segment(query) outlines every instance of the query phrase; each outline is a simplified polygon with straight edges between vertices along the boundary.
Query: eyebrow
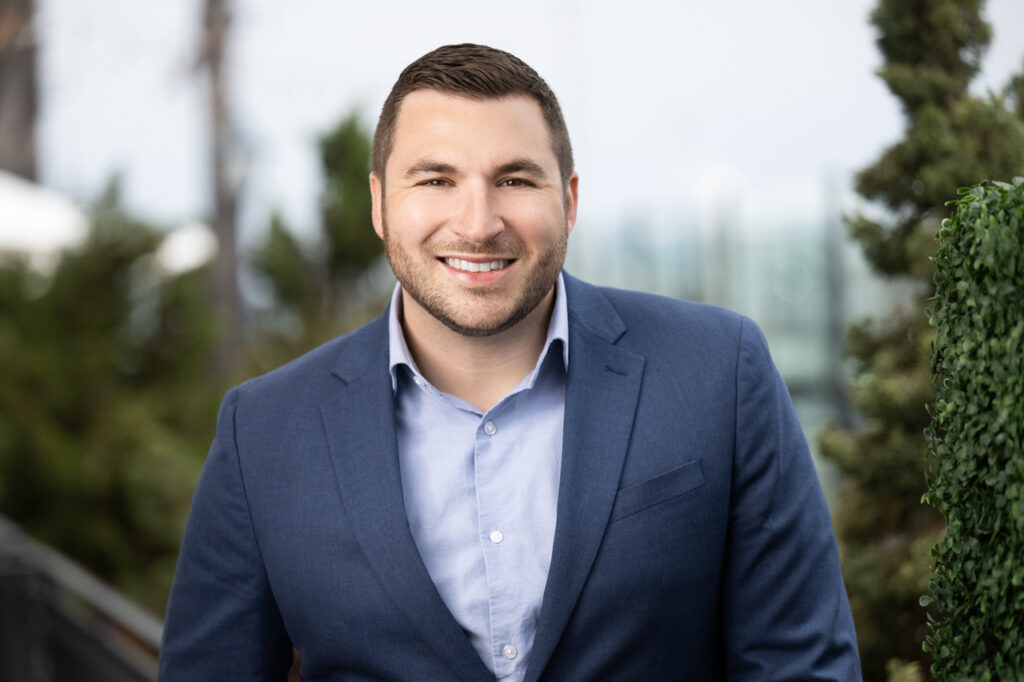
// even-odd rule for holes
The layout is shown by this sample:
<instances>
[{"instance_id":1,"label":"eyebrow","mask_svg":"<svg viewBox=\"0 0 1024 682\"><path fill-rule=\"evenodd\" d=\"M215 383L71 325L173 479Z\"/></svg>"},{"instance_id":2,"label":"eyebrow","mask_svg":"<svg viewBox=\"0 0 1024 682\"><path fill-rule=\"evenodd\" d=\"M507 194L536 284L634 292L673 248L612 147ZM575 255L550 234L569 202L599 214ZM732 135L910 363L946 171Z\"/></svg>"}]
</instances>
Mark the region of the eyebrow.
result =
<instances>
[{"instance_id":1,"label":"eyebrow","mask_svg":"<svg viewBox=\"0 0 1024 682\"><path fill-rule=\"evenodd\" d=\"M538 179L543 180L547 178L547 173L541 165L528 159L516 159L498 167L495 174L499 175L519 173L526 173Z\"/></svg>"},{"instance_id":2,"label":"eyebrow","mask_svg":"<svg viewBox=\"0 0 1024 682\"><path fill-rule=\"evenodd\" d=\"M409 168L404 172L404 177L409 178L418 175L434 173L445 174L456 174L456 168L449 164L428 160L422 160Z\"/></svg>"}]
</instances>

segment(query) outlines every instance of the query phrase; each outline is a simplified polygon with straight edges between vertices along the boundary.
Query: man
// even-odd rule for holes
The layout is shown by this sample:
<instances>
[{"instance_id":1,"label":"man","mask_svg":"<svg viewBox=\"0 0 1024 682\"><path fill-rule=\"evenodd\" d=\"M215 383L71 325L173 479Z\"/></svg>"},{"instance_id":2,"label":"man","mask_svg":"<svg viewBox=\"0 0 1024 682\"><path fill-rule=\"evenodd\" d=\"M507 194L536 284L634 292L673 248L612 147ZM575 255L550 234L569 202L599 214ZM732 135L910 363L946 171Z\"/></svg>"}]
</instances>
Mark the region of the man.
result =
<instances>
[{"instance_id":1,"label":"man","mask_svg":"<svg viewBox=\"0 0 1024 682\"><path fill-rule=\"evenodd\" d=\"M302 654L302 677L313 680L858 680L855 638L829 516L789 397L753 322L719 309L642 294L591 287L560 272L579 197L569 138L556 98L534 70L510 54L472 44L438 48L405 69L383 107L373 149L373 221L400 285L383 317L227 394L192 510L169 603L161 665L164 680L279 680L286 674L294 647Z\"/></svg>"}]
</instances>

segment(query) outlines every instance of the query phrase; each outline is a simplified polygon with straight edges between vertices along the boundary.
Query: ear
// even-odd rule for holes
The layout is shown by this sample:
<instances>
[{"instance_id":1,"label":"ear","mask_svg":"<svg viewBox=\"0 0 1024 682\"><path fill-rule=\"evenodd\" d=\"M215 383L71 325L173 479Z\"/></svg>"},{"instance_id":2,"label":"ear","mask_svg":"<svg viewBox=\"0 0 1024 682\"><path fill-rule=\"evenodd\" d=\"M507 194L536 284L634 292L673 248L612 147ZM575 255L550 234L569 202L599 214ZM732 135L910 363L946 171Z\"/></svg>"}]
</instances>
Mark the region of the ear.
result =
<instances>
[{"instance_id":1,"label":"ear","mask_svg":"<svg viewBox=\"0 0 1024 682\"><path fill-rule=\"evenodd\" d=\"M568 232L571 232L575 224L577 214L578 202L578 174L574 172L567 183L565 203L566 209L566 219Z\"/></svg>"},{"instance_id":2,"label":"ear","mask_svg":"<svg viewBox=\"0 0 1024 682\"><path fill-rule=\"evenodd\" d=\"M372 204L372 220L375 232L382 239L384 238L383 229L383 184L380 178L377 177L375 173L371 172L369 176L369 181Z\"/></svg>"}]
</instances>

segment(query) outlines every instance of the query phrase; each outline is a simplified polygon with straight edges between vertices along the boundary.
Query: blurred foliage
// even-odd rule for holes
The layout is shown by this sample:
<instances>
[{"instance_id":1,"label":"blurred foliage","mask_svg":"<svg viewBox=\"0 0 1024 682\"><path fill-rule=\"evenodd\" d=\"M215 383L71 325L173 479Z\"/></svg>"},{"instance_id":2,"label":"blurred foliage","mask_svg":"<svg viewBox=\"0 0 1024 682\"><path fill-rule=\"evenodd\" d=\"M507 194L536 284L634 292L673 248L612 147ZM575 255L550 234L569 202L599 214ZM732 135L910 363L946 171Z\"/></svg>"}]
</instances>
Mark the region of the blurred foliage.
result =
<instances>
[{"instance_id":1,"label":"blurred foliage","mask_svg":"<svg viewBox=\"0 0 1024 682\"><path fill-rule=\"evenodd\" d=\"M920 664L916 661L910 662L905 662L895 659L888 662L886 668L888 682L921 682L924 678L922 673Z\"/></svg>"},{"instance_id":2,"label":"blurred foliage","mask_svg":"<svg viewBox=\"0 0 1024 682\"><path fill-rule=\"evenodd\" d=\"M368 187L370 167L371 137L361 127L355 113L342 120L332 131L320 139L320 158L325 179L325 186L321 201L321 222L326 244L326 265L329 283L334 285L358 275L375 261L383 252L382 244L373 231L371 219L371 199Z\"/></svg>"},{"instance_id":3,"label":"blurred foliage","mask_svg":"<svg viewBox=\"0 0 1024 682\"><path fill-rule=\"evenodd\" d=\"M274 305L261 316L260 335L256 338L258 370L274 366L376 316L386 299L386 293L373 282L366 281L376 265L385 266L382 243L373 230L368 179L370 168L371 136L361 128L356 114L350 114L319 141L319 156L324 177L324 186L320 201L320 233L312 245L302 243L279 215L272 216L265 237L250 256L253 270L269 287Z\"/></svg>"},{"instance_id":4,"label":"blurred foliage","mask_svg":"<svg viewBox=\"0 0 1024 682\"><path fill-rule=\"evenodd\" d=\"M1024 172L1024 123L1020 115L1021 76L1014 80L1003 95L973 97L967 90L991 37L991 27L982 19L982 0L880 0L871 16L885 62L877 73L901 103L906 119L905 136L856 176L856 190L888 217L882 220L860 213L848 217L849 228L874 269L882 275L917 283L916 301L881 318L855 325L850 331L848 353L854 364L853 402L862 418L854 429L829 427L819 439L823 455L836 463L844 475L834 516L844 562L844 573L857 628L865 680L908 679L929 666L921 645L927 633L926 614L918 603L930 580L929 549L944 533L943 521L936 511L919 503L925 487L927 405L932 399L928 357L933 335L921 311L932 290L934 235L948 212L945 203L962 186L975 184L986 177L1010 177Z\"/></svg>"},{"instance_id":5,"label":"blurred foliage","mask_svg":"<svg viewBox=\"0 0 1024 682\"><path fill-rule=\"evenodd\" d=\"M207 384L205 360L213 342L211 317L205 306L205 273L196 271L175 277L161 275L153 259L161 236L157 230L129 218L120 208L115 183L93 209L90 231L83 245L62 255L52 274L42 273L17 260L0 266L0 436L0 510L37 537L75 558L152 608L162 608L191 495L214 422L218 388Z\"/></svg>"},{"instance_id":6,"label":"blurred foliage","mask_svg":"<svg viewBox=\"0 0 1024 682\"><path fill-rule=\"evenodd\" d=\"M933 670L940 679L1024 680L1024 410L1024 307L1019 290L1024 278L1024 177L1011 185L997 181L963 191L953 217L943 223L936 263L936 288L931 321L937 332L932 361L936 392L929 430L931 473L926 501L935 506L947 521L947 534L934 551L935 575L930 585L939 616L926 645L935 657Z\"/></svg>"},{"instance_id":7,"label":"blurred foliage","mask_svg":"<svg viewBox=\"0 0 1024 682\"><path fill-rule=\"evenodd\" d=\"M208 266L178 275L163 273L154 255L165 233L128 216L120 205L115 182L92 209L88 237L81 246L61 254L52 271L42 271L18 259L0 259L0 479L0 512L159 614L163 613L189 505L215 426L218 402L226 388L212 374L217 330L210 302L211 273ZM231 382L271 368L380 311L380 296L361 282L382 251L372 228L368 195L369 138L349 116L319 143L324 173L322 242L307 248L275 217L250 263L257 276L270 283L274 305L248 315L248 352L238 360Z\"/></svg>"}]
</instances>

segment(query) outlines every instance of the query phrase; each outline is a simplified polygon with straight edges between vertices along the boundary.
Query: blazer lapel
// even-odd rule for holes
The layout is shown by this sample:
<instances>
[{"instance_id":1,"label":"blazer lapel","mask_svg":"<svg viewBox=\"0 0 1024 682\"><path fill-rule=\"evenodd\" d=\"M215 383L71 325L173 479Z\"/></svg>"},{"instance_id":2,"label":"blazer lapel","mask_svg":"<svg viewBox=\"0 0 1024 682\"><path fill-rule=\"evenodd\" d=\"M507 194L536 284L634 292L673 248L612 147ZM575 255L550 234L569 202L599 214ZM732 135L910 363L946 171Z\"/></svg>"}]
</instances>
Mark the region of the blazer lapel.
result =
<instances>
[{"instance_id":1,"label":"blazer lapel","mask_svg":"<svg viewBox=\"0 0 1024 682\"><path fill-rule=\"evenodd\" d=\"M570 315L569 366L563 434L563 454L553 553L536 634L527 667L526 682L536 682L550 658L576 604L602 541L616 494L632 430L645 362L643 357L612 345L626 330L624 323L605 298L594 288L565 275Z\"/></svg>"},{"instance_id":2,"label":"blazer lapel","mask_svg":"<svg viewBox=\"0 0 1024 682\"><path fill-rule=\"evenodd\" d=\"M461 678L467 680L493 679L438 593L423 563L409 529L402 491L394 417L394 397L388 367L387 313L354 334L345 346L333 373L339 379L326 393L321 405L322 416L338 486L357 542L395 604L442 659L446 660Z\"/></svg>"}]
</instances>

